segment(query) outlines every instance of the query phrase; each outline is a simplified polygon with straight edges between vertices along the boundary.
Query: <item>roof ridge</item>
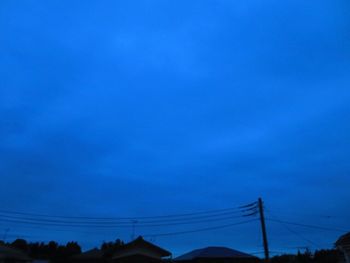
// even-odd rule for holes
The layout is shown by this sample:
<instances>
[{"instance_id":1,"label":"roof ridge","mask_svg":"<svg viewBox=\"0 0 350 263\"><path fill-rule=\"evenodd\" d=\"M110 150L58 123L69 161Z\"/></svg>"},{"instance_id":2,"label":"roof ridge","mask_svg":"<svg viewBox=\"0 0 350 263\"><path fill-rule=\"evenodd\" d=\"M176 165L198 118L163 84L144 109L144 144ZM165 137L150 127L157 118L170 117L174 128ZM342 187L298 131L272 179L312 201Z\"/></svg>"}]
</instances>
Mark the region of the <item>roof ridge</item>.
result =
<instances>
[{"instance_id":1,"label":"roof ridge","mask_svg":"<svg viewBox=\"0 0 350 263\"><path fill-rule=\"evenodd\" d=\"M250 257L252 258L255 257L247 253L227 247L221 246L209 246L202 248L193 250L178 257L174 259L177 260L191 260L197 258L243 258Z\"/></svg>"}]
</instances>

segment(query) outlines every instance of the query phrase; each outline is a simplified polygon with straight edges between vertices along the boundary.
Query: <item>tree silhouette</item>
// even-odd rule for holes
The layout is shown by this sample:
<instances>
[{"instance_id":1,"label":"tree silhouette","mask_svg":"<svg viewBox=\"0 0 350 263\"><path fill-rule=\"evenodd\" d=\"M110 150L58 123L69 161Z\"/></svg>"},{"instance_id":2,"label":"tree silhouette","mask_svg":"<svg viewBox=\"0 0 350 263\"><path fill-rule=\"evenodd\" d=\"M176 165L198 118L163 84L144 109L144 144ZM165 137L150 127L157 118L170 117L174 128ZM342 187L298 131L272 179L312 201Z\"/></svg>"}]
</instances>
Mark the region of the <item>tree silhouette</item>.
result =
<instances>
[{"instance_id":1,"label":"tree silhouette","mask_svg":"<svg viewBox=\"0 0 350 263\"><path fill-rule=\"evenodd\" d=\"M22 239L17 239L11 243L11 246L24 252L27 252L28 250L28 245L26 240Z\"/></svg>"}]
</instances>

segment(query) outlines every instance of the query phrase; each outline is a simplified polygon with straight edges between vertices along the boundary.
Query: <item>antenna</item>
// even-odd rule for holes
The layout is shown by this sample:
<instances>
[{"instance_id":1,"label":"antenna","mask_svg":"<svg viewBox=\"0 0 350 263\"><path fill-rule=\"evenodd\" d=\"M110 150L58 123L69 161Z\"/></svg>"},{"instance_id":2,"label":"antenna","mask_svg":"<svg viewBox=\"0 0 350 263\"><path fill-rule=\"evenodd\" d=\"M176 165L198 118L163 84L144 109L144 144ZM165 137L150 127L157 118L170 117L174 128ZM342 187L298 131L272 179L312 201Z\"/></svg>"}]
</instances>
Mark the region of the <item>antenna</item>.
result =
<instances>
[{"instance_id":1,"label":"antenna","mask_svg":"<svg viewBox=\"0 0 350 263\"><path fill-rule=\"evenodd\" d=\"M8 229L5 229L3 237L3 241L5 242L7 238L7 235L10 230L10 228L6 228Z\"/></svg>"},{"instance_id":2,"label":"antenna","mask_svg":"<svg viewBox=\"0 0 350 263\"><path fill-rule=\"evenodd\" d=\"M132 242L135 238L135 232L136 224L139 222L136 220L131 220L132 224L132 229L131 240Z\"/></svg>"}]
</instances>

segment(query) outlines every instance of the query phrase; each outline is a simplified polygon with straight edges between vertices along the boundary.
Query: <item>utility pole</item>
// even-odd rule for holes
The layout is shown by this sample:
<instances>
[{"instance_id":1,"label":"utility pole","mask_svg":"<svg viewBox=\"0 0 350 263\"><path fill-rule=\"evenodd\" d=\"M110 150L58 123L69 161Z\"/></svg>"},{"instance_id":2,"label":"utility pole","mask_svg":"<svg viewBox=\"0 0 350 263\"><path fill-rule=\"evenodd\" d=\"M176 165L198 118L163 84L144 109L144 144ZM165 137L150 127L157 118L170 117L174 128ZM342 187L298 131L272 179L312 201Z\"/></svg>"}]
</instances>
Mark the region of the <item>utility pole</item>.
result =
<instances>
[{"instance_id":1,"label":"utility pole","mask_svg":"<svg viewBox=\"0 0 350 263\"><path fill-rule=\"evenodd\" d=\"M239 207L239 208L243 214L244 217L251 217L255 216L259 213L263 238L263 242L265 258L265 262L269 262L269 254L268 243L267 238L265 221L264 214L264 210L262 198L259 198L257 202L255 202L242 206Z\"/></svg>"},{"instance_id":2,"label":"utility pole","mask_svg":"<svg viewBox=\"0 0 350 263\"><path fill-rule=\"evenodd\" d=\"M258 205L260 217L262 232L263 237L263 241L265 257L265 262L269 262L269 254L268 243L267 238L266 229L263 206L263 202L261 198L259 198L258 201Z\"/></svg>"}]
</instances>

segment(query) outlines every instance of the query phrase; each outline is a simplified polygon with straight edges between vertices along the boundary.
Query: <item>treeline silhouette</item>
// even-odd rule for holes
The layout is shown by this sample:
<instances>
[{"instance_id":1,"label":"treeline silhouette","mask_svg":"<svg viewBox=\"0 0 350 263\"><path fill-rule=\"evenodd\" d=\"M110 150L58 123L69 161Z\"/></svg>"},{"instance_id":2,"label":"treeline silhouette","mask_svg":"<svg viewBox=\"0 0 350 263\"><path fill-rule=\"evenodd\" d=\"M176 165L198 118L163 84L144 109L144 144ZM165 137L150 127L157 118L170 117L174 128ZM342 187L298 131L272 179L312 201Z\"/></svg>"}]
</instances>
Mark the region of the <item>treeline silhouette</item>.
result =
<instances>
[{"instance_id":1,"label":"treeline silhouette","mask_svg":"<svg viewBox=\"0 0 350 263\"><path fill-rule=\"evenodd\" d=\"M320 250L316 250L313 254L308 250L302 253L299 251L295 254L287 254L276 256L275 256L271 259L270 263L339 263L340 261L341 256L338 250L334 249L324 249Z\"/></svg>"},{"instance_id":2,"label":"treeline silhouette","mask_svg":"<svg viewBox=\"0 0 350 263\"><path fill-rule=\"evenodd\" d=\"M0 245L3 245L17 249L25 253L31 258L36 259L48 260L51 262L63 263L61 262L71 262L71 257L82 253L81 247L77 242L71 241L64 245L60 245L55 241L51 241L47 243L41 242L28 242L23 239L17 239L11 243L6 243L0 240ZM327 249L325 250L318 250L312 253L308 250L302 253L299 251L295 254L287 254L275 256L271 258L270 263L338 263L341 257L340 253L335 249ZM118 239L113 242L105 242L101 244L100 248L104 253L105 256L111 255L125 243L122 240Z\"/></svg>"},{"instance_id":3,"label":"treeline silhouette","mask_svg":"<svg viewBox=\"0 0 350 263\"><path fill-rule=\"evenodd\" d=\"M51 262L69 262L72 256L81 254L82 252L81 246L77 242L71 241L64 245L60 245L55 241L51 241L47 243L41 242L28 242L23 239L17 239L10 243L6 243L0 240L0 244L9 247L14 248L23 252L33 259L37 259L48 260ZM106 242L102 243L100 249L107 254L111 254L124 244L121 240L117 239L116 241L112 242Z\"/></svg>"}]
</instances>

